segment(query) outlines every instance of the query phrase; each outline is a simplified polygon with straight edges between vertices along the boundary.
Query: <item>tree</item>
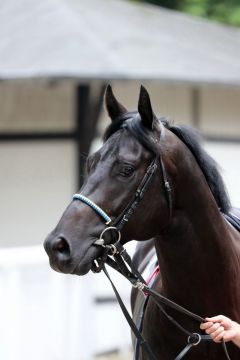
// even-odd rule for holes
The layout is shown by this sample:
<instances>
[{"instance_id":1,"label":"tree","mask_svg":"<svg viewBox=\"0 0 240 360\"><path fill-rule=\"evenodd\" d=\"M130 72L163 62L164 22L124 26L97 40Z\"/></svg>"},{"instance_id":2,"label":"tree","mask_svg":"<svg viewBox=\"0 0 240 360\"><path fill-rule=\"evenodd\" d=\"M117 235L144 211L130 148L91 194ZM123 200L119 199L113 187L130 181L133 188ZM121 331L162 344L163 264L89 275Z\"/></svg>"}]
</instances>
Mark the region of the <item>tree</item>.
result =
<instances>
[{"instance_id":1,"label":"tree","mask_svg":"<svg viewBox=\"0 0 240 360\"><path fill-rule=\"evenodd\" d=\"M240 26L240 0L139 0L137 1L150 3L168 8L177 10L185 12L190 14L205 17L217 21L231 25L236 26Z\"/></svg>"}]
</instances>

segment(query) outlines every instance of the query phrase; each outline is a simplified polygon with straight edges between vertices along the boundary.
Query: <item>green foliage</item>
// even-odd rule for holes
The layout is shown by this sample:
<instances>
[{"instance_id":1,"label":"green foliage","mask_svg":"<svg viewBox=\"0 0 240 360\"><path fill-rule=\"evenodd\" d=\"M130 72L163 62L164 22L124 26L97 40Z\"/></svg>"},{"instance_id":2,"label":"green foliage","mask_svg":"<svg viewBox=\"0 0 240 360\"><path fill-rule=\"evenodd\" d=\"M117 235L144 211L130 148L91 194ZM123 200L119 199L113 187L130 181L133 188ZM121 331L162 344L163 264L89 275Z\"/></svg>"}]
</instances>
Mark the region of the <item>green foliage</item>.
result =
<instances>
[{"instance_id":1,"label":"green foliage","mask_svg":"<svg viewBox=\"0 0 240 360\"><path fill-rule=\"evenodd\" d=\"M200 16L220 22L235 26L240 26L240 0L139 0L137 1L150 3L168 8L177 10L185 12L193 15Z\"/></svg>"}]
</instances>

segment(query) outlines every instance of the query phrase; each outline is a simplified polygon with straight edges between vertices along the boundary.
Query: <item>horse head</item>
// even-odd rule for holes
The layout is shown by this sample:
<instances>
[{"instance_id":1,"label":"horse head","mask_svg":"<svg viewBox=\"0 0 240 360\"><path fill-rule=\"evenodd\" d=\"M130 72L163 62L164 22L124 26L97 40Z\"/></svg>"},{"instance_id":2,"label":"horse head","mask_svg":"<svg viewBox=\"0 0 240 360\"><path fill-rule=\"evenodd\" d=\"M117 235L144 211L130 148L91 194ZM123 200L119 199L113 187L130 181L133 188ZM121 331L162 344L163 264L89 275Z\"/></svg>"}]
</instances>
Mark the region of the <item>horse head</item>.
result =
<instances>
[{"instance_id":1,"label":"horse head","mask_svg":"<svg viewBox=\"0 0 240 360\"><path fill-rule=\"evenodd\" d=\"M109 85L105 94L105 103L111 122L105 133L103 146L87 158L87 176L79 194L76 194L54 230L48 236L44 243L45 249L49 257L51 267L60 272L84 275L90 270L95 259L101 256L102 248L96 245L96 241L103 232L104 242L110 244L115 238L116 233L112 225L117 228L117 232L123 244L133 239L144 240L151 238L162 228L167 225L169 214L169 196L166 196L166 172L163 164L159 159L159 154L162 143L161 138L165 129L157 118L152 109L149 95L145 88L141 87L138 103L138 111L129 112L116 99ZM126 219L126 213L129 209L129 203L133 204L131 218ZM121 224L121 234L116 224L123 223L123 217L125 221L124 228ZM136 207L133 202L139 196L139 202ZM147 196L142 195L147 191ZM147 183L151 181L151 186ZM109 231L104 230L109 227Z\"/></svg>"}]
</instances>

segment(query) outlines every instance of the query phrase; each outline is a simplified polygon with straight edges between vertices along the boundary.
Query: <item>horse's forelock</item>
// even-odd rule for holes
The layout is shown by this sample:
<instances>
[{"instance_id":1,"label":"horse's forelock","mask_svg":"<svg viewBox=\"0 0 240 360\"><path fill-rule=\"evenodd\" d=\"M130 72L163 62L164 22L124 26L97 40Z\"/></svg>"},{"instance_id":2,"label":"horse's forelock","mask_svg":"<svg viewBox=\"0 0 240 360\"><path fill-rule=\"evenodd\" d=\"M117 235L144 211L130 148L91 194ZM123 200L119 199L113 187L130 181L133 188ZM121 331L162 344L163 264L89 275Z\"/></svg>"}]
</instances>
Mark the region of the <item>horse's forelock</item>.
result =
<instances>
[{"instance_id":1,"label":"horse's forelock","mask_svg":"<svg viewBox=\"0 0 240 360\"><path fill-rule=\"evenodd\" d=\"M108 127L105 132L103 138L105 142L109 137L122 128L127 128L132 135L147 149L153 153L157 155L158 154L158 150L152 138L152 131L151 131L145 127L142 123L141 118L137 111L132 111L134 112L129 112L121 116L113 121Z\"/></svg>"},{"instance_id":2,"label":"horse's forelock","mask_svg":"<svg viewBox=\"0 0 240 360\"><path fill-rule=\"evenodd\" d=\"M104 133L103 138L104 142L112 135L116 132L121 129L126 121L126 120L131 119L135 114L136 116L136 112L130 112L120 116L110 123L110 124L106 129Z\"/></svg>"}]
</instances>

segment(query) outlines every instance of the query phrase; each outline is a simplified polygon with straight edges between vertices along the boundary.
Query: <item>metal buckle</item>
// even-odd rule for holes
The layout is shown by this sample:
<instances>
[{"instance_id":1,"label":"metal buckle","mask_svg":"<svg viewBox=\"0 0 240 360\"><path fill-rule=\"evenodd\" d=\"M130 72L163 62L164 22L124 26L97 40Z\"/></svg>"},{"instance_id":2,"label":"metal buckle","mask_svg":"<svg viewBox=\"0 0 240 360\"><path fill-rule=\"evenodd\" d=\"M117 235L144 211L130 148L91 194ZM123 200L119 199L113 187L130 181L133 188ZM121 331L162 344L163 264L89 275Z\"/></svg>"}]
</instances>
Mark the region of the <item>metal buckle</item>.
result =
<instances>
[{"instance_id":1,"label":"metal buckle","mask_svg":"<svg viewBox=\"0 0 240 360\"><path fill-rule=\"evenodd\" d=\"M193 334L188 337L188 343L193 345L194 346L198 345L201 341L201 335L197 333L191 333ZM196 341L196 342L191 341L192 338L193 340L193 336L192 335L196 335L198 338Z\"/></svg>"}]
</instances>

